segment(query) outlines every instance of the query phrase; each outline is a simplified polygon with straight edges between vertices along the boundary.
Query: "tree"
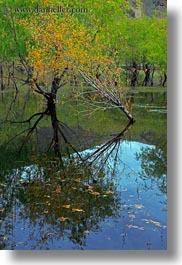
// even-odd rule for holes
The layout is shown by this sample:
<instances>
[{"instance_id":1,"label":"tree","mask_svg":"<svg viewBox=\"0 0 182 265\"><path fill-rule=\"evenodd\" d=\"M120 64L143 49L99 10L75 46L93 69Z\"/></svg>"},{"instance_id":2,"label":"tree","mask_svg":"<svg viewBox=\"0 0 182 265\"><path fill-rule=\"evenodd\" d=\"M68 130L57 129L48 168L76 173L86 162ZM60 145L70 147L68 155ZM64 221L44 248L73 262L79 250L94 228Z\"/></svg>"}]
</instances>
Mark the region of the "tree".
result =
<instances>
[{"instance_id":1,"label":"tree","mask_svg":"<svg viewBox=\"0 0 182 265\"><path fill-rule=\"evenodd\" d=\"M31 7L33 11L38 10L41 12L31 12L27 15L20 11L26 11L30 9L11 7L10 15L6 19L12 23L13 38L18 57L25 69L26 79L24 82L28 84L32 91L44 97L47 103L47 107L45 111L35 113L25 121L17 121L17 123L29 123L35 120L33 124L30 128L20 149L21 150L32 134L41 120L46 116L50 116L53 132L52 144L57 155L61 156L59 145L59 135L61 135L66 143L73 148L64 134L61 127L56 111L57 92L72 79L77 78L81 84L85 82L102 97L113 105L122 110L132 123L135 119L127 109L121 93L121 86L118 93L118 89L120 82L121 69L111 55L110 50L113 41L112 34L111 25L121 20L120 15L124 14L126 8L125 1L116 1L118 2L109 1L99 9L100 5L99 1L92 3L89 0L85 7L92 9L93 13L90 17L87 13L81 16L71 12L62 15L52 12L45 12L49 6L59 4L59 1L42 1L38 7L36 1L32 1L35 3ZM81 1L76 1L71 3L65 0L61 7L66 9L69 3L69 8L76 6L81 5ZM25 43L25 53L20 52L20 45L24 39ZM19 39L18 36L26 30L26 34ZM104 16L105 12L109 15L106 19ZM92 30L96 22L96 30ZM41 10L41 4L45 6ZM98 77L98 67L100 73ZM120 4L123 3L122 9ZM13 12L18 9L18 12Z\"/></svg>"}]
</instances>

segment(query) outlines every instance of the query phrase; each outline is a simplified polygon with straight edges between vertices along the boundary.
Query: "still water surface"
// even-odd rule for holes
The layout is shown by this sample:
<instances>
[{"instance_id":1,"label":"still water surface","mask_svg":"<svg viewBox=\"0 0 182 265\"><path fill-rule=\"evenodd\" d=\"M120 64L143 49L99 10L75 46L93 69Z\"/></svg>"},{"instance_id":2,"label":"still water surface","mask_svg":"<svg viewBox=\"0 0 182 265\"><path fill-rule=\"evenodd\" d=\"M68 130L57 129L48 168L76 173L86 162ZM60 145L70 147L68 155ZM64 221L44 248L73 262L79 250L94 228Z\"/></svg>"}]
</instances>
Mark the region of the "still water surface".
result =
<instances>
[{"instance_id":1,"label":"still water surface","mask_svg":"<svg viewBox=\"0 0 182 265\"><path fill-rule=\"evenodd\" d=\"M41 214L39 210L31 216L29 210L33 211L30 205L21 203L21 199L16 202L4 220L1 220L1 237L3 231L7 233L7 226L9 223L9 234L4 234L4 249L119 249L127 250L136 249L166 249L166 175L159 176L145 175L142 169L142 158L137 158L145 151L149 152L155 149L155 145L148 145L133 141L123 141L120 145L117 151L118 158L116 164L114 161L115 154L113 153L109 158L104 169L107 173L104 183L109 182L111 188L111 182L115 189L109 189L108 196L113 196L113 201L108 203L112 209L110 213L105 213L97 219L92 216L85 217L83 211L73 213L80 218L71 220L72 216L68 214L69 219L60 221L55 211L49 214L55 215L48 218L44 220L44 215L49 215L46 210ZM26 174L23 170L19 176L20 183L26 180ZM27 173L29 168L31 172L38 170L36 166L26 168ZM101 194L95 195L95 203L97 204L97 199L107 193ZM71 226L72 221L75 223L80 222L82 219L82 224L79 228L79 224ZM99 213L97 206L92 205L93 209L92 214L94 214L94 210ZM98 205L101 208L107 207L107 202L103 205ZM85 154L94 150L85 150ZM89 218L92 225L88 226ZM113 169L114 167L115 173L113 176ZM162 153L160 159L163 160ZM67 211L71 210L68 207ZM57 195L61 196L61 193ZM74 232L76 236L73 236Z\"/></svg>"},{"instance_id":2,"label":"still water surface","mask_svg":"<svg viewBox=\"0 0 182 265\"><path fill-rule=\"evenodd\" d=\"M128 137L120 140L107 148L102 149L102 154L95 159L93 164L89 158L84 165L79 167L72 161L66 169L66 174L60 170L59 162L49 157L34 158L34 162L21 164L17 161L11 161L13 166L8 165L8 169L4 170L6 161L4 160L0 173L1 180L0 187L0 249L35 250L47 249L72 250L167 250L167 188L166 165L166 93L135 93L134 110L137 122ZM84 157L95 153L101 146L98 145L80 152L80 155ZM120 115L110 113L114 122L120 124ZM1 152L3 157L4 148Z\"/></svg>"}]
</instances>

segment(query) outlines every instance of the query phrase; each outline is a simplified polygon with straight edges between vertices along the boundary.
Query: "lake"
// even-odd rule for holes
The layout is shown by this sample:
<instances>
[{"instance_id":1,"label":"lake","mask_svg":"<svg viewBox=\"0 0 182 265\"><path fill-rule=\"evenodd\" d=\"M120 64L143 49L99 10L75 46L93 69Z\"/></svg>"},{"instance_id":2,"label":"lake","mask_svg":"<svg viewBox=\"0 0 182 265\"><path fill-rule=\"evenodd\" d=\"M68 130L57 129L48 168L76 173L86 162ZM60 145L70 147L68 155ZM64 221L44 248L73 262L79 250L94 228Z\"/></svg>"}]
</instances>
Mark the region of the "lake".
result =
<instances>
[{"instance_id":1,"label":"lake","mask_svg":"<svg viewBox=\"0 0 182 265\"><path fill-rule=\"evenodd\" d=\"M27 145L23 146L21 154L17 152L21 146L25 136L20 132L28 128L28 124L1 123L0 132L1 141L0 188L0 249L31 250L51 249L66 250L167 250L167 181L166 98L166 92L163 88L138 88L126 91L127 97L132 100L136 123L132 125L128 124L122 113L115 109L99 109L93 112L92 107L87 105L91 116L85 115L83 102L73 102L70 107L57 103L58 116L64 124L64 132L69 138L74 147L67 158L65 144L61 145L63 151L62 156L62 163L50 150L46 151L50 145L52 133L48 117L41 123ZM9 110L8 120L24 120L44 108L45 103L33 95L25 94L19 94L15 107L13 101L14 95L9 93L9 96L1 98L1 122ZM25 102L29 96L29 101ZM12 102L11 109L9 107Z\"/></svg>"}]
</instances>

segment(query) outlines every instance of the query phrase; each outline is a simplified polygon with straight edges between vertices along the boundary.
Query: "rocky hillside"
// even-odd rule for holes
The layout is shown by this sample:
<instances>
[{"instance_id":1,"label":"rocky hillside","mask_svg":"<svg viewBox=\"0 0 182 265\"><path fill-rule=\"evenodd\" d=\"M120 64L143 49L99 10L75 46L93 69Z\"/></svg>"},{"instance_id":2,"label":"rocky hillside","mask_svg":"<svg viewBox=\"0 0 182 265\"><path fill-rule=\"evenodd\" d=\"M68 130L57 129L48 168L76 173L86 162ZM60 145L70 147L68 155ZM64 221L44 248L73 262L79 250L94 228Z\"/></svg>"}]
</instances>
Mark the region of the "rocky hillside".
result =
<instances>
[{"instance_id":1,"label":"rocky hillside","mask_svg":"<svg viewBox=\"0 0 182 265\"><path fill-rule=\"evenodd\" d=\"M130 0L132 9L127 12L133 17L140 17L142 13L146 14L146 15L150 16L155 13L155 14L160 16L166 12L167 6L167 0L141 0L142 4L138 5L137 2L137 0Z\"/></svg>"}]
</instances>

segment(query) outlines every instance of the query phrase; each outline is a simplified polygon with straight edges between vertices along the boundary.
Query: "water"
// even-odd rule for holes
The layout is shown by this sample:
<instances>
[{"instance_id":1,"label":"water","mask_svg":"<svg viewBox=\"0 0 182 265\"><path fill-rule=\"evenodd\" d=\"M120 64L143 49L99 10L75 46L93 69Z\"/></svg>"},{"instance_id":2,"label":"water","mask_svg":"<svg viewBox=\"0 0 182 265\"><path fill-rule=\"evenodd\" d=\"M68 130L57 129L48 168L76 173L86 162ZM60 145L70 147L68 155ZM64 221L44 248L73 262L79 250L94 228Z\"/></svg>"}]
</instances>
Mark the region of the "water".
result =
<instances>
[{"instance_id":1,"label":"water","mask_svg":"<svg viewBox=\"0 0 182 265\"><path fill-rule=\"evenodd\" d=\"M133 127L127 129L127 135L121 133L120 139L116 137L121 127L121 114L113 110L96 114L95 123L96 132L98 127L102 134L108 132L108 136L92 140L95 135L91 130L88 135L85 130L79 129L80 139L86 137L89 145L82 144L80 155L84 158L89 157L84 163L78 160L77 154L73 154L71 163L67 158L63 159L66 168L62 170L59 159L49 154L38 154L33 151L17 155L16 149L21 145L21 140L17 139L10 149L1 148L0 193L0 249L31 250L51 249L66 250L167 250L167 205L166 148L166 96L162 93L135 93L135 99L133 108L137 122ZM79 116L80 122L87 127L90 121L86 118ZM7 129L1 135L1 140L6 139L7 132L13 135L13 130ZM69 113L65 113L66 124L72 123ZM41 128L44 134L49 123L48 119ZM51 136L41 141L50 144ZM30 146L35 149L34 141ZM100 117L104 120L102 127ZM29 109L31 117L32 105ZM111 132L116 138L112 139ZM18 124L15 130L19 130ZM35 104L34 100L30 105ZM44 146L40 147L44 150Z\"/></svg>"},{"instance_id":2,"label":"water","mask_svg":"<svg viewBox=\"0 0 182 265\"><path fill-rule=\"evenodd\" d=\"M127 250L136 249L144 250L147 249L166 249L166 194L165 189L160 188L162 184L166 185L166 176L144 176L144 172L142 172L142 159L136 159L136 154L141 154L146 150L150 151L154 150L155 146L143 144L139 142L123 141L119 146L117 153L118 160L115 164L113 159L115 152L109 157L104 170L108 175L103 181L104 185L109 184L109 189L107 192L101 191L99 195L87 194L94 197L94 203L99 205L91 204L92 210L87 212L88 203L84 204L81 197L79 202L85 212L71 212L72 205L67 209L68 213L64 218L68 219L60 221L61 216L54 210L48 214L46 206L43 212L37 208L37 212L29 206L28 210L27 205L20 201L20 197L14 204L11 210L1 223L1 241L2 239L2 232L4 232L4 249L104 249ZM109 206L112 210L107 209L107 202L100 206L100 197L107 200L109 196L112 196L112 200L108 202ZM25 171L22 171L18 177L21 183L27 179ZM62 207L62 200L58 198L50 204L60 202L58 209ZM36 198L33 204L44 203L44 201L37 201ZM32 167L30 167L26 172L33 172ZM9 234L7 234L7 225L9 225ZM61 191L57 196L63 196ZM34 172L38 168L34 165ZM86 182L85 188L90 183ZM74 202L70 200L68 205ZM52 204L48 207L54 207ZM113 176L113 168L115 172ZM84 154L88 153L85 150ZM90 152L94 150L87 150Z\"/></svg>"}]
</instances>

